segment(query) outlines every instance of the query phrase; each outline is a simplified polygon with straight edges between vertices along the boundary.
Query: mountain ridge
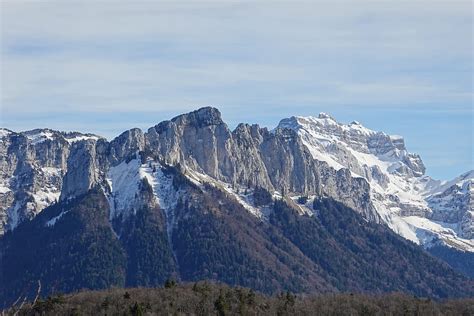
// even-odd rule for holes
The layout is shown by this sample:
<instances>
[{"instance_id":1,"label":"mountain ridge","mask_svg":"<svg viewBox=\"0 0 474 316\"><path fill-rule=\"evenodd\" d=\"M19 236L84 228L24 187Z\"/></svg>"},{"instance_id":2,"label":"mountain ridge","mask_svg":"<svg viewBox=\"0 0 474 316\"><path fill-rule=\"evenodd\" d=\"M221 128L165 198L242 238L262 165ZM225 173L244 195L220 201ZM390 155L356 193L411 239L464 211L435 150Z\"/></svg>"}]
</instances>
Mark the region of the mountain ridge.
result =
<instances>
[{"instance_id":1,"label":"mountain ridge","mask_svg":"<svg viewBox=\"0 0 474 316\"><path fill-rule=\"evenodd\" d=\"M428 246L436 238L443 240L449 245L456 244L457 248L472 252L474 248L472 238L474 206L472 202L474 195L474 171L469 171L451 181L437 181L425 175L425 167L419 155L409 153L405 146L403 137L390 135L368 129L359 123L341 124L323 112L317 117L294 117L280 121L279 127L289 128L298 132L315 159L325 161L335 169L349 169L354 177L363 177L370 183L372 200L383 221L404 237L420 244ZM451 215L456 212L456 216Z\"/></svg>"},{"instance_id":2,"label":"mountain ridge","mask_svg":"<svg viewBox=\"0 0 474 316\"><path fill-rule=\"evenodd\" d=\"M37 137L5 133L0 140L0 180L10 190L0 194L1 209L7 229L0 241L0 248L3 258L2 276L5 287L0 299L10 300L33 287L37 280L42 280L46 292L74 290L74 285L67 280L79 280L76 284L91 288L130 285L154 286L172 276L189 281L208 279L251 287L266 292L287 289L297 292L359 291L382 292L400 290L419 295L441 298L473 295L474 282L427 253L420 247L396 235L379 210L371 183L356 171L370 170L373 181L416 181L424 171L417 157L403 152L405 146L398 136L394 140L378 134L370 143L357 132L353 139L343 134L346 144L382 155L397 149L389 165L375 166L351 164L351 168L334 169L327 162L315 159L310 137L305 139L295 128L282 127L270 131L257 125L240 124L231 132L215 108L203 108L153 126L145 133L139 129L128 130L109 142L102 138L80 135L78 141L69 142L49 131L35 131ZM472 255L440 237L451 236L457 243L460 239L454 234L440 234L429 226L424 230L433 233L425 247L443 246L434 253L467 275ZM327 141L318 151L332 159L351 151L339 143ZM445 201L464 193L469 203L469 183L456 190L456 183L437 183L448 187ZM445 248L450 247L465 264L453 265ZM466 201L461 199L460 208L453 210L453 220L458 220ZM339 135L335 123L330 122L331 136ZM319 120L334 120L326 115ZM362 130L361 124L354 124L357 130ZM105 256L96 259L98 252Z\"/></svg>"},{"instance_id":3,"label":"mountain ridge","mask_svg":"<svg viewBox=\"0 0 474 316\"><path fill-rule=\"evenodd\" d=\"M317 117L292 117L284 120L272 131L258 126L241 123L231 132L216 108L206 107L192 112L180 115L149 128L147 132L134 128L124 132L109 142L100 136L89 134L59 132L48 129L37 129L20 133L2 129L1 142L4 155L13 146L5 146L5 139L14 136L24 138L22 146L31 146L33 151L56 151L55 156L61 156L60 163L47 161L41 169L45 175L39 183L48 183L47 178L56 178L48 190L39 191L33 199L27 197L21 203L15 203L16 198L11 196L15 185L7 184L14 176L11 164L3 161L3 171L0 195L0 218L4 226L14 227L23 218L31 218L56 199L87 190L94 184L102 180L94 169L107 169L135 151L158 147L162 159L172 165L178 163L188 164L191 170L208 175L216 180L236 186L238 182L252 181L280 194L285 190L296 192L301 195L328 193L323 192L317 178L331 177L354 181L361 176L369 185L370 205L362 206L362 197L357 201L345 201L347 205L361 211L371 220L384 222L404 237L418 243L429 245L438 236L449 245L462 250L474 251L473 194L474 171L466 172L468 188L459 187L459 181L438 181L424 175L425 168L420 156L406 152L403 138L371 130L356 121L346 125L339 123L329 114L322 113ZM231 152L244 152L250 148L252 157L258 155L263 138L269 138L276 133L295 142L302 141L298 150L304 152L307 147L319 169L325 161L334 172L325 175L308 173L296 174L294 178L312 178L316 185L300 184L298 188L286 188L291 183L286 179L271 179L271 173L265 171L266 167L281 162L249 161L246 157L235 158ZM92 161L85 175L67 175L67 159L76 154ZM104 164L94 161L95 152L91 155L92 150L109 151L110 161ZM54 142L55 138L59 139L58 148L41 149L45 141ZM328 194L340 200L344 193L336 186ZM239 163L250 167L243 168L247 174L236 175L235 165ZM208 159L204 148L216 148L217 152ZM208 129L207 134L189 136L193 130ZM205 140L214 140L214 144L195 145ZM77 180L84 178L82 189L78 190ZM32 191L30 186L22 190L26 196ZM188 143L183 142L183 133L190 137ZM26 207L27 211L17 215L18 209ZM25 160L34 155L27 152ZM395 189L387 188L395 182ZM436 222L424 221L432 217ZM177 139L173 133L182 133ZM387 161L392 161L391 165L387 168ZM457 209L452 211L453 205L457 205ZM387 158L388 153L396 156ZM407 191L403 186L412 188ZM394 191L386 194L387 189Z\"/></svg>"}]
</instances>

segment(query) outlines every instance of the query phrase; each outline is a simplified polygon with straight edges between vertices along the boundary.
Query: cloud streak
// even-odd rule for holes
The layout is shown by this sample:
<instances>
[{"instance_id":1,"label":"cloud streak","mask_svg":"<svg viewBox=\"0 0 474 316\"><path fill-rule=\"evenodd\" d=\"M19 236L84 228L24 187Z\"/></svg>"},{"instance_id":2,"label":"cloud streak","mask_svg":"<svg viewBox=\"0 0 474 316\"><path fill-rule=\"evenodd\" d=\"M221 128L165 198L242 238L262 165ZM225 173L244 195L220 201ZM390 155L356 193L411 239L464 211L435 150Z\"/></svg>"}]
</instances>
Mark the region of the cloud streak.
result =
<instances>
[{"instance_id":1,"label":"cloud streak","mask_svg":"<svg viewBox=\"0 0 474 316\"><path fill-rule=\"evenodd\" d=\"M112 111L135 118L137 125L149 123L138 116L153 113L160 118L206 105L217 105L232 123L239 120L256 121L268 125L277 124L277 114L317 114L320 110L344 114L350 112L357 116L352 118L371 124L371 112L407 111L444 112L455 117L459 113L472 117L472 2L409 1L404 2L378 1L284 2L264 1L254 2L212 1L208 2L142 1L19 1L7 0L1 2L0 120L3 126L21 129L47 124L91 131L105 131L110 138L126 123L134 123L123 120L116 129L107 117ZM71 112L91 122L90 127L71 118ZM107 128L98 128L93 117ZM52 115L56 119L46 119L44 113Z\"/></svg>"}]
</instances>

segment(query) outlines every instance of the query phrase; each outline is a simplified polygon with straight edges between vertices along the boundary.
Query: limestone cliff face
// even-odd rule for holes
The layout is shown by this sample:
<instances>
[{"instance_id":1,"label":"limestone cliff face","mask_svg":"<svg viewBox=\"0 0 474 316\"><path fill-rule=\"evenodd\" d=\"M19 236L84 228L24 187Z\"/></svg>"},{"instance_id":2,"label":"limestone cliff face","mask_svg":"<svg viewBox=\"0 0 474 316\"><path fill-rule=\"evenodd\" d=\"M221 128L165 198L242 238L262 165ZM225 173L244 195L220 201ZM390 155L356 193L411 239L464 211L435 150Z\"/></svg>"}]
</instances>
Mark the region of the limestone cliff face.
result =
<instances>
[{"instance_id":1,"label":"limestone cliff face","mask_svg":"<svg viewBox=\"0 0 474 316\"><path fill-rule=\"evenodd\" d=\"M459 226L458 230L461 236L470 240L474 239L474 170L463 174L453 180L443 184L435 189L433 193L429 196L427 200L430 207L433 211L430 215L430 218L436 221L445 222L455 226Z\"/></svg>"},{"instance_id":2,"label":"limestone cliff face","mask_svg":"<svg viewBox=\"0 0 474 316\"><path fill-rule=\"evenodd\" d=\"M251 191L257 188L264 188L274 196L296 200L300 197L312 199L323 196L331 197L357 211L370 221L383 222L405 237L415 242L441 236L462 249L474 249L473 234L473 174L468 172L464 177L448 183L433 180L425 175L425 168L420 157L407 151L403 138L369 130L356 121L344 126L323 112L317 117L293 117L282 120L278 127L271 131L258 125L240 124L232 131L223 121L217 108L206 107L157 124L144 133L139 129L128 130L109 142L97 135L59 132L46 129L17 133L0 128L0 234L9 229L13 229L21 222L31 218L56 201L78 196L95 187L100 187L109 197L114 215L136 211L140 193L135 182L145 179L153 189L161 194L161 204L175 194L162 184L169 182L160 171L162 167L173 166L189 177L213 183L233 194L253 214L265 214L264 210L253 204L251 194L241 195L242 191ZM441 222L448 224L434 231L427 230L425 220Z\"/></svg>"},{"instance_id":3,"label":"limestone cliff face","mask_svg":"<svg viewBox=\"0 0 474 316\"><path fill-rule=\"evenodd\" d=\"M195 169L208 175L215 178L230 181L234 176L234 171L232 166L235 159L232 155L232 146L233 148L231 133L225 124L221 119L220 114L215 108L203 108L203 109L179 116L169 121L162 122L154 127L149 129L145 136L147 149L164 161L165 163L173 165L180 163L185 167Z\"/></svg>"},{"instance_id":4,"label":"limestone cliff face","mask_svg":"<svg viewBox=\"0 0 474 316\"><path fill-rule=\"evenodd\" d=\"M109 142L94 135L74 133L67 134L48 130L36 130L18 134L6 131L0 149L11 154L2 155L2 177L10 190L0 195L2 206L0 217L3 223L13 227L26 218L30 218L58 199L66 199L83 194L95 186L101 186L108 192L107 173L111 168L131 159L139 152L144 159L147 155L167 165L178 165L183 169L202 174L232 186L249 187L263 187L272 193L293 196L331 196L360 212L369 219L378 222L379 218L370 199L370 187L365 179L352 177L348 170L336 170L324 162L315 160L296 131L283 127L270 131L257 125L241 124L232 132L223 121L220 113L216 108L206 107L165 121L149 129L145 135L140 129L131 129ZM40 204L34 199L35 192L41 192L45 186L47 194ZM21 174L20 187L12 187L11 177ZM403 147L403 143L395 145L386 139L380 139L376 142L390 142L386 147ZM364 171L376 177L384 177L375 170ZM333 129L335 134L345 134L337 129Z\"/></svg>"},{"instance_id":5,"label":"limestone cliff face","mask_svg":"<svg viewBox=\"0 0 474 316\"><path fill-rule=\"evenodd\" d=\"M439 239L449 245L465 250L474 251L474 241L472 237L473 226L472 221L474 210L471 202L473 193L471 188L474 181L474 173L471 171L451 181L436 181L425 175L425 167L419 155L408 152L402 137L368 129L357 122L343 124L326 114L322 113L317 117L293 117L281 120L278 128L287 128L296 132L315 160L325 162L336 170L345 171L349 178L364 178L370 186L370 199L383 221L395 231L406 238L429 247ZM345 192L350 192L359 186L346 186L345 189L331 195L343 196ZM330 181L345 178L332 175ZM345 179L344 183L349 183L350 179ZM364 209L361 205L357 209Z\"/></svg>"},{"instance_id":6,"label":"limestone cliff face","mask_svg":"<svg viewBox=\"0 0 474 316\"><path fill-rule=\"evenodd\" d=\"M58 200L63 186L63 180L68 168L68 164L71 148L74 144L83 142L87 139L100 139L95 135L75 133L64 133L46 129L39 129L18 133L4 129L0 129L0 234L9 229L13 229L22 221L33 218L43 209Z\"/></svg>"},{"instance_id":7,"label":"limestone cliff face","mask_svg":"<svg viewBox=\"0 0 474 316\"><path fill-rule=\"evenodd\" d=\"M64 181L61 193L61 200L78 196L85 193L100 181L100 172L97 154L97 145L95 141L84 141L75 144L72 146L67 165L68 170L64 178Z\"/></svg>"},{"instance_id":8,"label":"limestone cliff face","mask_svg":"<svg viewBox=\"0 0 474 316\"><path fill-rule=\"evenodd\" d=\"M140 129L131 129L109 142L95 135L74 133L67 134L46 129L29 131L19 134L4 130L0 149L2 156L0 163L3 190L0 194L1 207L0 212L3 233L4 226L12 228L25 219L33 217L45 207L59 199L66 199L80 195L98 185L107 190L107 174L109 169L131 159L139 152L144 157L148 155L167 165L179 165L182 169L200 173L233 186L263 187L272 193L312 196L328 195L362 212L370 219L378 220L368 197L368 186L366 182L353 178L346 172L338 172L321 162L314 160L295 132L289 129L277 129L271 132L256 125L241 124L232 132L223 121L220 112L214 108L207 107L163 122L151 128L144 134Z\"/></svg>"},{"instance_id":9,"label":"limestone cliff face","mask_svg":"<svg viewBox=\"0 0 474 316\"><path fill-rule=\"evenodd\" d=\"M145 140L143 132L139 128L135 128L124 132L120 135L111 141L108 147L108 162L113 165L117 164L126 159L129 159L131 154L133 154L139 151L143 151L145 147Z\"/></svg>"},{"instance_id":10,"label":"limestone cliff face","mask_svg":"<svg viewBox=\"0 0 474 316\"><path fill-rule=\"evenodd\" d=\"M267 191L298 195L325 195L333 197L351 207L355 208L374 220L379 220L369 199L369 186L365 180L352 178L346 171L338 172L327 165L314 160L309 151L303 144L297 133L290 129L280 128L271 132L256 125L240 124L232 133L222 120L219 111L213 108L204 108L159 124L151 129L145 134L146 148L167 164L175 165L179 163L182 167L191 169L232 185L264 187Z\"/></svg>"}]
</instances>

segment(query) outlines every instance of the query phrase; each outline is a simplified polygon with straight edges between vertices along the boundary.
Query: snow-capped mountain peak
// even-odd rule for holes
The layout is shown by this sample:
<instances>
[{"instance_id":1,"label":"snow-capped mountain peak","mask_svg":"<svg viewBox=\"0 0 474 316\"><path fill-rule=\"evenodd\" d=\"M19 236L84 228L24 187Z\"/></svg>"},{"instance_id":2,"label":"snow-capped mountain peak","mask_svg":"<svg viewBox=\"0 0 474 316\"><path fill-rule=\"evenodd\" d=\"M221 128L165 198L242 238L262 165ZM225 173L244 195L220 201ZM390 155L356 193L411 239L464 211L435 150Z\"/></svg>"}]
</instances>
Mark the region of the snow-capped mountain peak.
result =
<instances>
[{"instance_id":1,"label":"snow-capped mountain peak","mask_svg":"<svg viewBox=\"0 0 474 316\"><path fill-rule=\"evenodd\" d=\"M473 226L473 206L471 202L474 172L470 171L451 181L436 181L425 175L425 167L419 155L408 152L403 137L372 130L355 121L348 124L339 123L331 116L323 112L317 117L304 117L296 116L284 119L279 123L278 128L288 128L297 132L314 159L325 162L335 170L349 169L353 177L363 177L370 185L371 199L382 220L395 231L406 238L429 247L434 240L440 240L446 244L465 250L474 251L474 242L472 238Z\"/></svg>"},{"instance_id":2,"label":"snow-capped mountain peak","mask_svg":"<svg viewBox=\"0 0 474 316\"><path fill-rule=\"evenodd\" d=\"M206 107L165 121L151 128L145 133L138 129L131 129L109 142L96 135L60 132L48 129L40 129L17 133L4 129L0 129L0 236L5 230L12 230L22 221L32 218L53 202L80 196L96 186L109 187L109 197L111 204L111 217L132 214L142 201L135 196L144 180L151 186L161 208L168 210L175 200L169 189L169 180L162 172L160 166L179 166L190 180L210 184L223 189L252 214L262 219L268 217L264 206L253 204L251 196L252 190L258 188L292 199L312 200L316 197L329 196L353 209L370 221L384 222L403 237L428 246L440 241L459 249L474 251L473 170L451 181L437 181L425 175L425 167L420 157L407 150L403 137L373 130L356 121L346 124L338 123L330 114L322 113L313 117L292 117L282 120L277 128L271 132L256 125L241 124L232 132L223 121L218 109ZM311 209L296 203L302 214L312 214ZM138 158L137 153L143 153L143 159L153 159L145 163Z\"/></svg>"}]
</instances>

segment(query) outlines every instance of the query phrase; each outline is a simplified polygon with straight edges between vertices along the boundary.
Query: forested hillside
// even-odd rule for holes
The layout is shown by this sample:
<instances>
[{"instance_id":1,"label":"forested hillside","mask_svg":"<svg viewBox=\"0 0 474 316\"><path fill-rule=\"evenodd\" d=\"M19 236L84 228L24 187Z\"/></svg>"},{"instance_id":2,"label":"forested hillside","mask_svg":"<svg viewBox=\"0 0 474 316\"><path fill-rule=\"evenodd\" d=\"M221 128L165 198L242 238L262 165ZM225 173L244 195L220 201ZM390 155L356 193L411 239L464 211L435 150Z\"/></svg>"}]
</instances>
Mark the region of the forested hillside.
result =
<instances>
[{"instance_id":1,"label":"forested hillside","mask_svg":"<svg viewBox=\"0 0 474 316\"><path fill-rule=\"evenodd\" d=\"M147 196L151 196L150 186L146 181L142 182L139 197L144 201L131 217L109 222L109 205L100 187L74 199L54 204L32 220L21 224L15 231L7 233L0 241L3 256L1 304L7 307L19 297L30 299L34 297L38 280L42 283L41 295L49 295L56 292L67 293L82 289L104 289L112 287L160 286L170 277L185 283L202 280L214 280L234 286L243 286L269 294L285 291L312 294L318 293L359 292L382 293L401 291L417 296L434 298L473 297L473 281L457 273L446 264L433 257L416 245L402 238L383 225L368 222L358 213L331 198L317 198L312 206L314 216L298 215L296 203L287 198L273 200L257 189L259 198L271 211L268 221L262 221L249 214L231 195L212 185L197 186L175 169L171 168L166 171L173 180L174 190L187 193L176 204L173 231L167 231L164 222L166 217L162 209Z\"/></svg>"}]
</instances>

